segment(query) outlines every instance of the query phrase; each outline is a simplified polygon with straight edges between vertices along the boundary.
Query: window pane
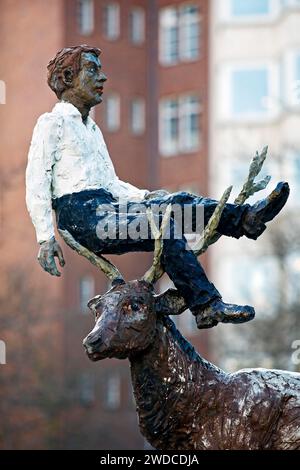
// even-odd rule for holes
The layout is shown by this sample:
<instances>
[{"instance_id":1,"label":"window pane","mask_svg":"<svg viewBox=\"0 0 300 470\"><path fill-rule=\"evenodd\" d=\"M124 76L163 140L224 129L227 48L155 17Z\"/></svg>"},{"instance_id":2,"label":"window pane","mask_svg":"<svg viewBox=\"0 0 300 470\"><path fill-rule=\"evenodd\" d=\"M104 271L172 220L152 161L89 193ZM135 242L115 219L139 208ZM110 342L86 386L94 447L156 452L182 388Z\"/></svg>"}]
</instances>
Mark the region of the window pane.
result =
<instances>
[{"instance_id":1,"label":"window pane","mask_svg":"<svg viewBox=\"0 0 300 470\"><path fill-rule=\"evenodd\" d=\"M300 55L298 55L296 56L295 65L295 78L296 80L300 80Z\"/></svg>"},{"instance_id":2,"label":"window pane","mask_svg":"<svg viewBox=\"0 0 300 470\"><path fill-rule=\"evenodd\" d=\"M108 377L107 382L106 400L106 404L107 408L111 410L115 410L119 408L120 407L121 399L121 383L120 376L115 373L115 374Z\"/></svg>"},{"instance_id":3,"label":"window pane","mask_svg":"<svg viewBox=\"0 0 300 470\"><path fill-rule=\"evenodd\" d=\"M293 97L293 103L298 106L300 105L300 54L297 54L295 58L295 73L293 79L292 87Z\"/></svg>"},{"instance_id":4,"label":"window pane","mask_svg":"<svg viewBox=\"0 0 300 470\"><path fill-rule=\"evenodd\" d=\"M119 129L120 125L120 100L119 95L115 94L112 94L107 96L106 101L106 123L107 129L111 131L115 131Z\"/></svg>"},{"instance_id":5,"label":"window pane","mask_svg":"<svg viewBox=\"0 0 300 470\"><path fill-rule=\"evenodd\" d=\"M88 302L94 297L95 293L95 285L94 278L91 276L85 276L80 279L80 307L81 313L87 313L89 310L87 306Z\"/></svg>"},{"instance_id":6,"label":"window pane","mask_svg":"<svg viewBox=\"0 0 300 470\"><path fill-rule=\"evenodd\" d=\"M181 99L180 104L180 149L183 151L191 151L197 149L199 145L200 123L200 106L199 99L195 96L188 96Z\"/></svg>"},{"instance_id":7,"label":"window pane","mask_svg":"<svg viewBox=\"0 0 300 470\"><path fill-rule=\"evenodd\" d=\"M94 377L88 372L84 372L78 377L79 381L79 398L82 405L83 406L89 406L93 404L95 400L95 386Z\"/></svg>"},{"instance_id":8,"label":"window pane","mask_svg":"<svg viewBox=\"0 0 300 470\"><path fill-rule=\"evenodd\" d=\"M78 22L80 34L84 35L88 35L92 33L94 26L94 11L93 0L79 0L78 5Z\"/></svg>"},{"instance_id":9,"label":"window pane","mask_svg":"<svg viewBox=\"0 0 300 470\"><path fill-rule=\"evenodd\" d=\"M231 0L231 5L232 15L236 16L259 15L265 15L269 13L270 9L270 4L269 0Z\"/></svg>"},{"instance_id":10,"label":"window pane","mask_svg":"<svg viewBox=\"0 0 300 470\"><path fill-rule=\"evenodd\" d=\"M299 206L300 202L298 197L300 190L300 151L294 150L296 151L291 151L286 153L284 160L284 173L285 179L290 183L291 193L289 198L289 202L295 206Z\"/></svg>"},{"instance_id":11,"label":"window pane","mask_svg":"<svg viewBox=\"0 0 300 470\"><path fill-rule=\"evenodd\" d=\"M111 3L107 5L106 5L104 9L104 28L105 36L109 39L114 40L118 38L120 34L120 11L119 4L115 3Z\"/></svg>"},{"instance_id":12,"label":"window pane","mask_svg":"<svg viewBox=\"0 0 300 470\"><path fill-rule=\"evenodd\" d=\"M143 133L145 128L145 104L143 99L141 98L137 98L132 101L131 106L131 129L133 133L137 135Z\"/></svg>"},{"instance_id":13,"label":"window pane","mask_svg":"<svg viewBox=\"0 0 300 470\"><path fill-rule=\"evenodd\" d=\"M267 112L266 102L265 102L268 95L268 73L267 69L258 69L252 70L237 70L232 73L231 91L233 99L232 102L232 110L234 114L251 113L260 113Z\"/></svg>"},{"instance_id":14,"label":"window pane","mask_svg":"<svg viewBox=\"0 0 300 470\"><path fill-rule=\"evenodd\" d=\"M160 149L162 154L167 155L176 154L178 150L179 128L178 101L175 99L170 100L166 100L161 103L160 110L160 127L159 131L160 139Z\"/></svg>"},{"instance_id":15,"label":"window pane","mask_svg":"<svg viewBox=\"0 0 300 470\"><path fill-rule=\"evenodd\" d=\"M191 60L197 58L199 54L199 39L200 29L198 7L190 5L181 8L180 13L180 54L181 58L187 60Z\"/></svg>"},{"instance_id":16,"label":"window pane","mask_svg":"<svg viewBox=\"0 0 300 470\"><path fill-rule=\"evenodd\" d=\"M144 42L145 36L145 13L143 9L141 8L135 8L131 11L130 18L130 34L131 42L135 44L140 44Z\"/></svg>"},{"instance_id":17,"label":"window pane","mask_svg":"<svg viewBox=\"0 0 300 470\"><path fill-rule=\"evenodd\" d=\"M169 64L176 63L178 59L179 32L178 23L178 15L176 9L172 8L169 8L162 11L160 15L160 59L162 63Z\"/></svg>"}]
</instances>

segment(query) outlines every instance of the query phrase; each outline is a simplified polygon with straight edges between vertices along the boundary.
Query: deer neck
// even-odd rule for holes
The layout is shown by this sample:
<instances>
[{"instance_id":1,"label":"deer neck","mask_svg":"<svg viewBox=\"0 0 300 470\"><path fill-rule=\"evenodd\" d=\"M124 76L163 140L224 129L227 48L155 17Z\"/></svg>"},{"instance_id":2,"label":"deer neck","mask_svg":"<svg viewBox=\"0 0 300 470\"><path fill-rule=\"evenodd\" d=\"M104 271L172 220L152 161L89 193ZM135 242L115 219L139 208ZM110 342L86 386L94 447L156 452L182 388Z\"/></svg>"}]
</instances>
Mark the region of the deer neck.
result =
<instances>
[{"instance_id":1,"label":"deer neck","mask_svg":"<svg viewBox=\"0 0 300 470\"><path fill-rule=\"evenodd\" d=\"M200 410L201 397L206 395L206 390L222 371L202 358L188 341L183 337L169 318L165 317L157 321L157 329L154 341L144 352L130 358L132 381L141 430L144 435L155 448L163 434L171 449L180 443L172 441L175 430L182 427L187 416L191 414L191 409L196 400Z\"/></svg>"}]
</instances>

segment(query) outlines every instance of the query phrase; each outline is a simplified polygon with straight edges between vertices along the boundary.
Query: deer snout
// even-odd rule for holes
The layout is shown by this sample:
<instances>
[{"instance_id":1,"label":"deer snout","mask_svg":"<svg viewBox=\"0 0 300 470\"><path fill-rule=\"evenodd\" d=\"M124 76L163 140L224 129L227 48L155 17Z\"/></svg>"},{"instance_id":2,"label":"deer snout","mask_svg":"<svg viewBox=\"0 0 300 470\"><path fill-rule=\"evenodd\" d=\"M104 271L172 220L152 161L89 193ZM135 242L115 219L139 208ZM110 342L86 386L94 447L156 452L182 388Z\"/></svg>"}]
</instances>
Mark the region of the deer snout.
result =
<instances>
[{"instance_id":1,"label":"deer snout","mask_svg":"<svg viewBox=\"0 0 300 470\"><path fill-rule=\"evenodd\" d=\"M99 328L94 328L86 337L83 341L83 344L89 357L92 359L95 354L99 353L100 349L103 344L100 332L99 333Z\"/></svg>"},{"instance_id":2,"label":"deer snout","mask_svg":"<svg viewBox=\"0 0 300 470\"><path fill-rule=\"evenodd\" d=\"M101 339L98 334L93 333L91 333L84 339L83 344L86 348L92 348L102 343Z\"/></svg>"}]
</instances>

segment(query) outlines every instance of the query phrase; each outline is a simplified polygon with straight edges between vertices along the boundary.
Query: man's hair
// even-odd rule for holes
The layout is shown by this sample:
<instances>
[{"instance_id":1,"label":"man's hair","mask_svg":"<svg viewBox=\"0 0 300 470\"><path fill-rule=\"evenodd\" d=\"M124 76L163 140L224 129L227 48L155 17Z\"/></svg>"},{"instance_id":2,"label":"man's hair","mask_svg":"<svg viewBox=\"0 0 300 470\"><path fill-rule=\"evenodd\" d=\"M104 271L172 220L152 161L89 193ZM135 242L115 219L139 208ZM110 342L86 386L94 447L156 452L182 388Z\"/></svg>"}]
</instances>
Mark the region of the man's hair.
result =
<instances>
[{"instance_id":1,"label":"man's hair","mask_svg":"<svg viewBox=\"0 0 300 470\"><path fill-rule=\"evenodd\" d=\"M60 100L62 94L68 87L63 80L63 73L68 69L71 73L74 79L78 74L81 67L81 54L84 52L88 52L92 53L98 57L101 53L101 49L94 47L90 47L86 45L79 45L66 48L59 50L54 58L48 63L47 67L48 71L47 82L49 86L54 92Z\"/></svg>"}]
</instances>

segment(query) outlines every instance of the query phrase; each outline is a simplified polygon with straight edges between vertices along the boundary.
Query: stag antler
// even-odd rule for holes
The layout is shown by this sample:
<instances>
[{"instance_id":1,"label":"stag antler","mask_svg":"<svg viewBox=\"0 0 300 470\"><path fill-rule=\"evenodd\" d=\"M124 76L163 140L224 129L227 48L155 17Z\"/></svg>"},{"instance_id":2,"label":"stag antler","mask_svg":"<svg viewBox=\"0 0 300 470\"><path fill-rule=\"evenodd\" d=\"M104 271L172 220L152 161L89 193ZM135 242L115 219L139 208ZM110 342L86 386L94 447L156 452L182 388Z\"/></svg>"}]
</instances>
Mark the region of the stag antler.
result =
<instances>
[{"instance_id":1,"label":"stag antler","mask_svg":"<svg viewBox=\"0 0 300 470\"><path fill-rule=\"evenodd\" d=\"M86 258L93 264L97 267L101 269L106 276L111 280L112 284L119 282L125 282L122 275L115 265L108 260L104 257L100 255L98 256L77 242L69 232L65 230L57 229L64 240L70 247L72 249L82 256Z\"/></svg>"},{"instance_id":2,"label":"stag antler","mask_svg":"<svg viewBox=\"0 0 300 470\"><path fill-rule=\"evenodd\" d=\"M235 204L243 204L249 197L257 192L266 188L271 178L269 175L257 182L254 181L260 172L267 155L268 148L266 145L259 155L257 151L251 162L247 178L239 194L234 201ZM198 256L204 253L210 245L216 242L221 236L217 231L218 226L223 210L232 190L232 186L230 186L224 192L216 208L202 234L199 241L193 249L194 254ZM163 314L174 315L178 315L184 312L188 307L185 301L181 296L176 289L170 288L155 297L157 311Z\"/></svg>"},{"instance_id":3,"label":"stag antler","mask_svg":"<svg viewBox=\"0 0 300 470\"><path fill-rule=\"evenodd\" d=\"M151 266L144 275L142 279L149 283L154 284L164 273L160 260L162 252L163 244L163 237L169 220L172 207L170 203L168 205L162 219L160 231L156 226L154 219L153 214L149 207L146 211L152 233L155 239L153 262Z\"/></svg>"},{"instance_id":4,"label":"stag antler","mask_svg":"<svg viewBox=\"0 0 300 470\"><path fill-rule=\"evenodd\" d=\"M272 177L268 175L258 182L255 182L255 178L257 177L261 170L267 155L268 146L265 146L259 155L257 151L250 164L248 175L246 180L239 194L234 200L234 204L241 205L251 196L257 192L266 188L271 178ZM218 225L225 205L230 195L232 189L231 185L224 193L219 203L211 217L204 231L202 236L193 251L197 257L198 256L204 253L210 245L216 242L221 236L216 230Z\"/></svg>"}]
</instances>

